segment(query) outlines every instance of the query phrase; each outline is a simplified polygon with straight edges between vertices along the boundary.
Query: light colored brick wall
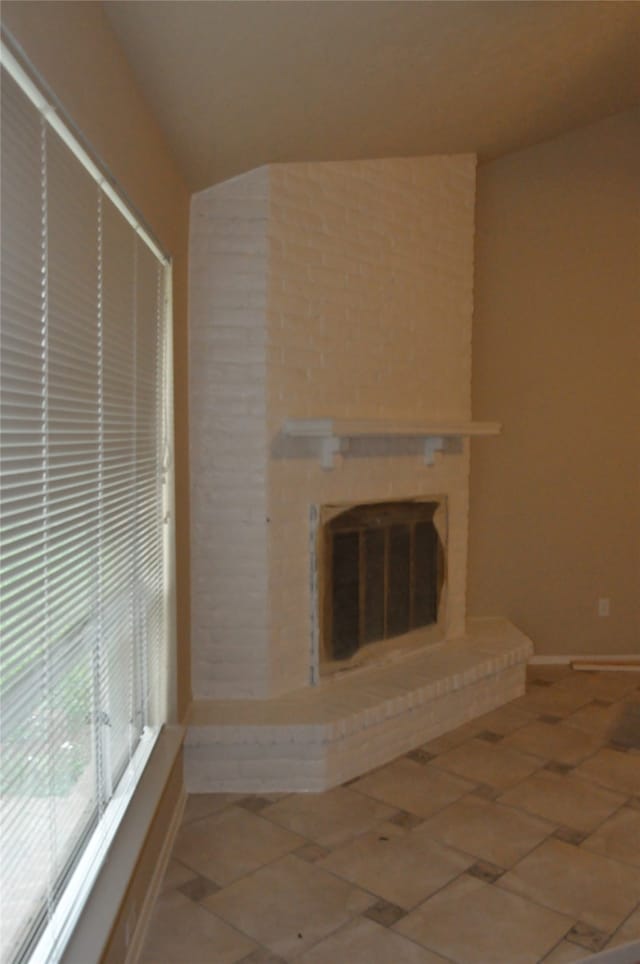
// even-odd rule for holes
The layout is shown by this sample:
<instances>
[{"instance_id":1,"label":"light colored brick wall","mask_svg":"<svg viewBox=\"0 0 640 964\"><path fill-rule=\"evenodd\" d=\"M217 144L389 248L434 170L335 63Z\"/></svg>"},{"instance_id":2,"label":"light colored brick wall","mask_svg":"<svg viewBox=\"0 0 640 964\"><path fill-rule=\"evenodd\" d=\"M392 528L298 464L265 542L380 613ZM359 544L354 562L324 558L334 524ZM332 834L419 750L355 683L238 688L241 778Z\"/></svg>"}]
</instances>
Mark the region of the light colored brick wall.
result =
<instances>
[{"instance_id":1,"label":"light colored brick wall","mask_svg":"<svg viewBox=\"0 0 640 964\"><path fill-rule=\"evenodd\" d=\"M332 472L322 471L314 454L279 436L284 417L469 418L475 160L473 156L359 162L273 165L196 195L191 210L191 429L193 545L193 693L200 698L267 697L308 684L310 667L309 506L447 493L449 501L449 636L464 633L465 611L469 454L441 455L427 468L411 443L373 442L355 447Z\"/></svg>"},{"instance_id":2,"label":"light colored brick wall","mask_svg":"<svg viewBox=\"0 0 640 964\"><path fill-rule=\"evenodd\" d=\"M192 200L190 250L190 427L192 542L192 683L195 698L260 697L267 696L268 664L267 546L266 522L267 476L266 399L266 337L268 170L263 168L195 195Z\"/></svg>"},{"instance_id":3,"label":"light colored brick wall","mask_svg":"<svg viewBox=\"0 0 640 964\"><path fill-rule=\"evenodd\" d=\"M310 677L309 507L313 504L361 502L447 493L449 501L449 541L448 636L463 634L465 621L469 454L466 444L462 454L438 456L435 467L427 467L411 447L390 443L359 445L360 455L348 454L334 471L323 471L314 456L300 457L301 445L278 438L283 419L290 417L470 418L471 342L475 165L473 156L276 165L270 167L267 429L273 450L268 473L270 641L271 691L274 695L306 684Z\"/></svg>"}]
</instances>

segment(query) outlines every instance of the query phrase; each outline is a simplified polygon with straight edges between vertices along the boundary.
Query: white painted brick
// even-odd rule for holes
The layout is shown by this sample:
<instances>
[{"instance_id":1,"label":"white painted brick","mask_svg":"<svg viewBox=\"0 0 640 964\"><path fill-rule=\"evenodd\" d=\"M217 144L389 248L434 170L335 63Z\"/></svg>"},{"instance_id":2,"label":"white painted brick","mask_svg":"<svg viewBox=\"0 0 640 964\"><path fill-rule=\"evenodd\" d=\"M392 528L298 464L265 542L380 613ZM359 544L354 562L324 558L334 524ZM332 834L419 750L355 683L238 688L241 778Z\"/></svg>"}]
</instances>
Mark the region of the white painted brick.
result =
<instances>
[{"instance_id":1,"label":"white painted brick","mask_svg":"<svg viewBox=\"0 0 640 964\"><path fill-rule=\"evenodd\" d=\"M197 195L192 200L190 279L190 403L192 470L193 674L194 695L204 698L228 697L257 698L267 696L268 612L266 564L266 401L265 311L267 291L266 222L268 207L268 176L264 168Z\"/></svg>"},{"instance_id":2,"label":"white painted brick","mask_svg":"<svg viewBox=\"0 0 640 964\"><path fill-rule=\"evenodd\" d=\"M406 658L395 665L390 675L383 666L310 691L305 691L263 703L223 704L195 711L195 721L188 731L185 747L186 786L190 792L321 791L387 762L398 755L524 693L526 662L532 651L531 641L504 621L475 620L470 639L454 641L449 648ZM389 674L404 691L404 697L376 702L374 690L389 688ZM324 718L326 722L303 723L303 716L310 718L311 708L317 720ZM432 685L423 688L417 680L432 677ZM369 691L369 707L362 707L364 691ZM242 718L255 721L247 725L237 725ZM277 716L281 723L272 726L268 720Z\"/></svg>"},{"instance_id":3,"label":"white painted brick","mask_svg":"<svg viewBox=\"0 0 640 964\"><path fill-rule=\"evenodd\" d=\"M368 443L368 452L346 456L332 474L321 471L313 454L302 458L299 449L279 458L270 451L284 418L331 414L356 417L469 417L475 160L468 156L328 163L280 164L262 168L196 195L192 203L190 287L193 563L194 595L194 681L196 694L234 698L247 692L271 696L306 684L309 678L310 628L308 513L312 504L447 493L449 497L449 634L464 632L465 618L469 448L457 456L437 456L435 467L425 469L418 450L401 451L389 443Z\"/></svg>"}]
</instances>

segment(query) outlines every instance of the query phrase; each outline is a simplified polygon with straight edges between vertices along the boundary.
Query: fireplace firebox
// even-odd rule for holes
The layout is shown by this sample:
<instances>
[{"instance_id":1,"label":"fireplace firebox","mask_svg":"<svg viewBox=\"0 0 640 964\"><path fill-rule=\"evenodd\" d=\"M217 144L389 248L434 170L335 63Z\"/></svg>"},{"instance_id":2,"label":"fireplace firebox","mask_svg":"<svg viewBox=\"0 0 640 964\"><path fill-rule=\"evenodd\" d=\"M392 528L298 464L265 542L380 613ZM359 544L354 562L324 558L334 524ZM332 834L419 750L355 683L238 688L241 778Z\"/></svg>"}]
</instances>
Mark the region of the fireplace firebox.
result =
<instances>
[{"instance_id":1,"label":"fireplace firebox","mask_svg":"<svg viewBox=\"0 0 640 964\"><path fill-rule=\"evenodd\" d=\"M442 624L446 565L446 502L444 498L428 500L410 500L325 508L321 514L320 543L320 616L321 664L342 669L351 662L360 662L385 644L418 636L424 641L435 639Z\"/></svg>"}]
</instances>

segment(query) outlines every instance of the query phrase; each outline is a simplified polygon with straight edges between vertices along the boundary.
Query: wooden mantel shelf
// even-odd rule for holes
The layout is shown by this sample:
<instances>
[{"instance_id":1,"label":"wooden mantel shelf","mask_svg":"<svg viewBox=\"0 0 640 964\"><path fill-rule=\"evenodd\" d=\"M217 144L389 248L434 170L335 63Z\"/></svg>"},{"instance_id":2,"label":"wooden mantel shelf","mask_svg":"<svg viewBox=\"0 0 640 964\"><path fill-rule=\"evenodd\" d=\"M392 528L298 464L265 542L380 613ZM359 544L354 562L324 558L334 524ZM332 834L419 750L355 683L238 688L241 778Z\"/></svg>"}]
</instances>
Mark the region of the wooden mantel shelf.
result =
<instances>
[{"instance_id":1,"label":"wooden mantel shelf","mask_svg":"<svg viewBox=\"0 0 640 964\"><path fill-rule=\"evenodd\" d=\"M333 469L335 456L344 450L348 439L357 438L424 438L424 464L433 465L436 451L445 451L446 440L497 435L501 430L501 423L446 420L430 420L420 421L406 420L318 418L300 419L291 418L284 421L282 431L285 436L292 438L318 440L320 444L320 461L323 468Z\"/></svg>"}]
</instances>

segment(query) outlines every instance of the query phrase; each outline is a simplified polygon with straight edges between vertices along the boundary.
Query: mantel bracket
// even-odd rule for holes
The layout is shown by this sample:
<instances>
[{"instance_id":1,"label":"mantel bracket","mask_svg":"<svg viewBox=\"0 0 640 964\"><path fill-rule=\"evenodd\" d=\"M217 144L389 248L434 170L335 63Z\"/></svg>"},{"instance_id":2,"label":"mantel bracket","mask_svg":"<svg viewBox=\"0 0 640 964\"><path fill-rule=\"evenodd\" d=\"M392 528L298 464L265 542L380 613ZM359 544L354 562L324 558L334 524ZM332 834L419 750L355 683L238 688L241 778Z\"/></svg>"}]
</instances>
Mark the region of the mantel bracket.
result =
<instances>
[{"instance_id":1,"label":"mantel bracket","mask_svg":"<svg viewBox=\"0 0 640 964\"><path fill-rule=\"evenodd\" d=\"M325 470L330 470L334 468L335 464L335 457L342 452L343 444L343 439L333 435L322 438L320 442L321 449L320 458L321 467Z\"/></svg>"},{"instance_id":2,"label":"mantel bracket","mask_svg":"<svg viewBox=\"0 0 640 964\"><path fill-rule=\"evenodd\" d=\"M429 466L434 465L436 452L440 452L444 450L446 442L445 438L442 436L427 436L424 440L424 463Z\"/></svg>"}]
</instances>

